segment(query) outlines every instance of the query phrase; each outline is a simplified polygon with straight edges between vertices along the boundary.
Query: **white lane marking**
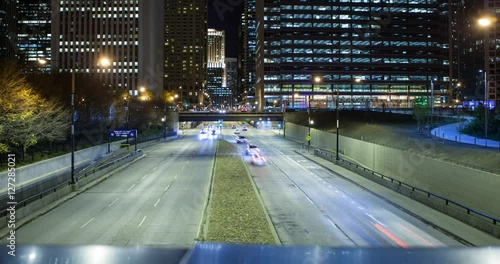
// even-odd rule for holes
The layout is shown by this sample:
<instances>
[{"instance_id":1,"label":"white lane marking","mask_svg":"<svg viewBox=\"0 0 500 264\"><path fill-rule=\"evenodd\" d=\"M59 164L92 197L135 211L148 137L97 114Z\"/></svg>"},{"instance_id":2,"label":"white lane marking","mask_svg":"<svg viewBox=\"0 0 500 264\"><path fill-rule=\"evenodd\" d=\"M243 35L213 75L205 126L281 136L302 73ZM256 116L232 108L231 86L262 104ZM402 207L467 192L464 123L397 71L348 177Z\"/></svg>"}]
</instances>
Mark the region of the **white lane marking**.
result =
<instances>
[{"instance_id":1,"label":"white lane marking","mask_svg":"<svg viewBox=\"0 0 500 264\"><path fill-rule=\"evenodd\" d=\"M178 176L179 175L175 175L174 179L176 179Z\"/></svg>"},{"instance_id":2,"label":"white lane marking","mask_svg":"<svg viewBox=\"0 0 500 264\"><path fill-rule=\"evenodd\" d=\"M337 193L339 193L339 191L337 190L334 191Z\"/></svg>"},{"instance_id":3,"label":"white lane marking","mask_svg":"<svg viewBox=\"0 0 500 264\"><path fill-rule=\"evenodd\" d=\"M188 163L190 161L188 160L185 162Z\"/></svg>"},{"instance_id":4,"label":"white lane marking","mask_svg":"<svg viewBox=\"0 0 500 264\"><path fill-rule=\"evenodd\" d=\"M357 207L362 210L363 210L363 207L359 206Z\"/></svg>"},{"instance_id":5,"label":"white lane marking","mask_svg":"<svg viewBox=\"0 0 500 264\"><path fill-rule=\"evenodd\" d=\"M185 166L183 166L181 170L184 170Z\"/></svg>"},{"instance_id":6,"label":"white lane marking","mask_svg":"<svg viewBox=\"0 0 500 264\"><path fill-rule=\"evenodd\" d=\"M93 218L90 219L90 220L85 223L85 224L80 227L81 228L83 228L84 227L92 221L95 219Z\"/></svg>"},{"instance_id":7,"label":"white lane marking","mask_svg":"<svg viewBox=\"0 0 500 264\"><path fill-rule=\"evenodd\" d=\"M314 204L312 200L308 197L306 197L312 205L313 204Z\"/></svg>"},{"instance_id":8,"label":"white lane marking","mask_svg":"<svg viewBox=\"0 0 500 264\"><path fill-rule=\"evenodd\" d=\"M157 167L155 167L154 166L153 171L157 169Z\"/></svg>"},{"instance_id":9,"label":"white lane marking","mask_svg":"<svg viewBox=\"0 0 500 264\"><path fill-rule=\"evenodd\" d=\"M127 189L126 193L127 192L133 188L134 186L135 188L135 184L133 185L128 189Z\"/></svg>"},{"instance_id":10,"label":"white lane marking","mask_svg":"<svg viewBox=\"0 0 500 264\"><path fill-rule=\"evenodd\" d=\"M108 205L108 207L114 204L119 198L116 198L115 200Z\"/></svg>"},{"instance_id":11,"label":"white lane marking","mask_svg":"<svg viewBox=\"0 0 500 264\"><path fill-rule=\"evenodd\" d=\"M146 175L148 174L144 175L141 179L143 179L149 175Z\"/></svg>"},{"instance_id":12,"label":"white lane marking","mask_svg":"<svg viewBox=\"0 0 500 264\"><path fill-rule=\"evenodd\" d=\"M338 226L329 219L327 219L330 223L332 225L335 227L336 227Z\"/></svg>"},{"instance_id":13,"label":"white lane marking","mask_svg":"<svg viewBox=\"0 0 500 264\"><path fill-rule=\"evenodd\" d=\"M344 198L347 196L343 195L341 196Z\"/></svg>"},{"instance_id":14,"label":"white lane marking","mask_svg":"<svg viewBox=\"0 0 500 264\"><path fill-rule=\"evenodd\" d=\"M156 203L155 202L154 206L155 208L160 201L160 199L158 199Z\"/></svg>"},{"instance_id":15,"label":"white lane marking","mask_svg":"<svg viewBox=\"0 0 500 264\"><path fill-rule=\"evenodd\" d=\"M350 202L353 204L355 204L355 202L353 201Z\"/></svg>"},{"instance_id":16,"label":"white lane marking","mask_svg":"<svg viewBox=\"0 0 500 264\"><path fill-rule=\"evenodd\" d=\"M327 187L332 188L332 186L330 185Z\"/></svg>"},{"instance_id":17,"label":"white lane marking","mask_svg":"<svg viewBox=\"0 0 500 264\"><path fill-rule=\"evenodd\" d=\"M144 217L138 226L139 227L141 227L147 216L144 216Z\"/></svg>"},{"instance_id":18,"label":"white lane marking","mask_svg":"<svg viewBox=\"0 0 500 264\"><path fill-rule=\"evenodd\" d=\"M365 213L365 214L375 221L381 225L385 226L385 225L375 218L370 214L369 213Z\"/></svg>"},{"instance_id":19,"label":"white lane marking","mask_svg":"<svg viewBox=\"0 0 500 264\"><path fill-rule=\"evenodd\" d=\"M165 189L165 191L169 189L170 185L168 185Z\"/></svg>"},{"instance_id":20,"label":"white lane marking","mask_svg":"<svg viewBox=\"0 0 500 264\"><path fill-rule=\"evenodd\" d=\"M291 161L296 164L305 171L307 171L307 172L309 171L297 162L290 158L290 157L287 156L285 157Z\"/></svg>"}]
</instances>

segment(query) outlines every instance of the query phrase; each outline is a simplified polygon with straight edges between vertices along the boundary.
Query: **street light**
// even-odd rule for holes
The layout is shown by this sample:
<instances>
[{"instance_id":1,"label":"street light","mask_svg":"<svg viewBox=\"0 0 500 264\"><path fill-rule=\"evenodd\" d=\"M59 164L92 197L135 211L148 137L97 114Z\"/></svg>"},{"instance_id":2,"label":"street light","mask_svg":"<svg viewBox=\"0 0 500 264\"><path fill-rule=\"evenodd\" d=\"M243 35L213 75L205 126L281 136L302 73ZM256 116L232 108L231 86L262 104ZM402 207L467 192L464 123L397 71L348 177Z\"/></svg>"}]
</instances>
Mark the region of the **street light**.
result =
<instances>
[{"instance_id":1,"label":"street light","mask_svg":"<svg viewBox=\"0 0 500 264\"><path fill-rule=\"evenodd\" d=\"M478 18L478 22L479 26L484 28L484 38L483 42L484 46L484 86L485 86L484 91L484 99L485 117L484 115L485 121L485 146L487 146L488 134L488 97L489 81L487 76L489 67L488 68L489 61L488 57L489 52L488 47L488 39L487 28L494 22L492 18L488 17L483 17L479 19Z\"/></svg>"},{"instance_id":2,"label":"street light","mask_svg":"<svg viewBox=\"0 0 500 264\"><path fill-rule=\"evenodd\" d=\"M75 120L74 122L75 116L75 73L76 69L73 67L71 76L72 80L71 85L71 184L76 184L75 173ZM111 64L110 60L106 57L103 57L98 60L97 66L107 67ZM50 60L41 58L37 61L43 65L47 64ZM76 63L77 66L77 62Z\"/></svg>"}]
</instances>

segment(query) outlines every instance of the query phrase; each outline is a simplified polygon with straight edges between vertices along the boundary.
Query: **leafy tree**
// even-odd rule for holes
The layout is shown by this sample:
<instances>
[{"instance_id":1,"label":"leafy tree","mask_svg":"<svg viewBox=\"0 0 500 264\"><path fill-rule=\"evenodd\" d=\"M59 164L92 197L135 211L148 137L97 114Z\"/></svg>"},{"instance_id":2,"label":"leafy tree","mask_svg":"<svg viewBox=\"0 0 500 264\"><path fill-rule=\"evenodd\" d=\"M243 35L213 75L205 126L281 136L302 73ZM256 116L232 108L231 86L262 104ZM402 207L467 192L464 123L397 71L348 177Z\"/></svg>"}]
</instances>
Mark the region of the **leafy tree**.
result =
<instances>
[{"instance_id":1,"label":"leafy tree","mask_svg":"<svg viewBox=\"0 0 500 264\"><path fill-rule=\"evenodd\" d=\"M473 114L473 119L466 124L460 132L471 135L480 138L484 138L485 134L485 108L483 105L479 105L474 109ZM488 119L487 125L488 133L488 138L500 139L500 120L498 115L493 111L488 111L487 119Z\"/></svg>"},{"instance_id":2,"label":"leafy tree","mask_svg":"<svg viewBox=\"0 0 500 264\"><path fill-rule=\"evenodd\" d=\"M69 113L66 108L55 100L43 98L40 94L36 92L28 81L21 73L15 64L8 64L0 70L0 152L7 152L19 147L24 155L26 149L36 144L40 141L54 142L64 140L67 134L69 126Z\"/></svg>"}]
</instances>

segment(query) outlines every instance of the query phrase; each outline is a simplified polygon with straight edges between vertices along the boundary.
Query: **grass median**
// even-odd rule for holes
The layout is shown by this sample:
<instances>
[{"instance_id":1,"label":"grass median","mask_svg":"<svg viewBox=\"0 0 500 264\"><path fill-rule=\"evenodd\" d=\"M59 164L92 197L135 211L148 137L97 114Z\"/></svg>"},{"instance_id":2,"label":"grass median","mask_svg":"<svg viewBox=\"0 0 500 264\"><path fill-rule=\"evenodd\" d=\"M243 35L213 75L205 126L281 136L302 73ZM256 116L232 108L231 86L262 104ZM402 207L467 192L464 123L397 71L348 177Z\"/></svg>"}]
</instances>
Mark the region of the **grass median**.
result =
<instances>
[{"instance_id":1,"label":"grass median","mask_svg":"<svg viewBox=\"0 0 500 264\"><path fill-rule=\"evenodd\" d=\"M256 192L253 186L244 163L240 156L237 148L232 144L223 140L219 140L213 182L208 219L208 230L205 240L227 243L275 244L275 242L271 228Z\"/></svg>"}]
</instances>

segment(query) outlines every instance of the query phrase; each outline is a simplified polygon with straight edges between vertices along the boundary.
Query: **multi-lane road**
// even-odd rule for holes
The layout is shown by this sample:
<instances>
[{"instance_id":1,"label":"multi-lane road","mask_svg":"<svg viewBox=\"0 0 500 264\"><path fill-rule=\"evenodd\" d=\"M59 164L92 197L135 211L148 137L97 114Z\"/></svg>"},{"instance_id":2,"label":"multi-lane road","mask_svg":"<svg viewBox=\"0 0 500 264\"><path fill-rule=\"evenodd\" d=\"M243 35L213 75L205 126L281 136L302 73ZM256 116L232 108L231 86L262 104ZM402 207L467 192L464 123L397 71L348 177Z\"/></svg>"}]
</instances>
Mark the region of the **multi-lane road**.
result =
<instances>
[{"instance_id":1,"label":"multi-lane road","mask_svg":"<svg viewBox=\"0 0 500 264\"><path fill-rule=\"evenodd\" d=\"M77 196L60 206L19 229L17 233L18 243L35 244L89 244L112 245L143 245L188 247L194 244L201 219L215 157L216 139L198 140L198 130L192 129L179 139L159 144L144 150L145 156L101 183ZM250 157L245 156L245 145L237 144L243 157L248 162L250 171L279 237L283 245L368 246L422 247L459 246L468 244L453 234L453 229L446 233L411 213L407 213L413 209L403 210L393 204L339 176L334 171L328 170L303 156L297 143L284 139L271 130L254 129L250 127L248 131L240 132L260 147L267 159L267 165L259 167L250 165ZM221 138L234 142L231 123L226 123ZM486 236L491 241L498 241L476 230L476 237Z\"/></svg>"},{"instance_id":2,"label":"multi-lane road","mask_svg":"<svg viewBox=\"0 0 500 264\"><path fill-rule=\"evenodd\" d=\"M213 165L215 149L215 142L194 140L193 137L187 136L177 140L161 143L144 151L145 156L118 173L60 206L19 229L17 233L17 242L23 244L88 244L111 245L143 245L188 247L194 244L202 214Z\"/></svg>"}]
</instances>

